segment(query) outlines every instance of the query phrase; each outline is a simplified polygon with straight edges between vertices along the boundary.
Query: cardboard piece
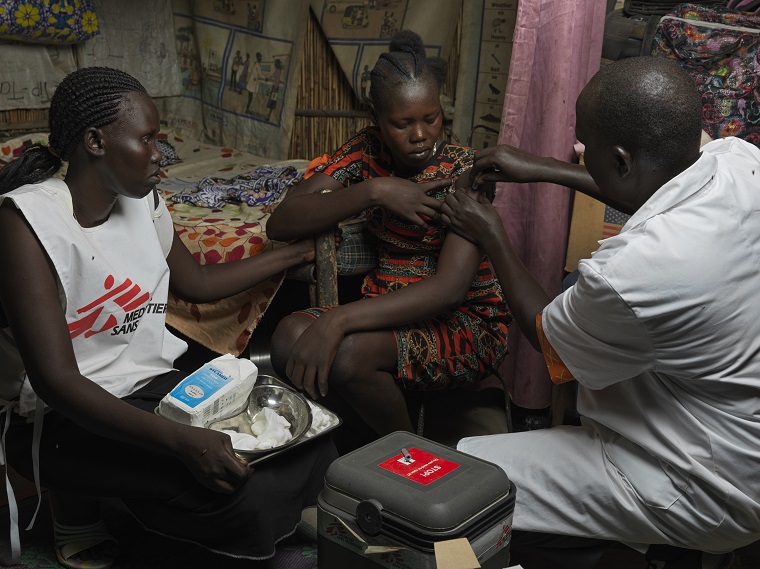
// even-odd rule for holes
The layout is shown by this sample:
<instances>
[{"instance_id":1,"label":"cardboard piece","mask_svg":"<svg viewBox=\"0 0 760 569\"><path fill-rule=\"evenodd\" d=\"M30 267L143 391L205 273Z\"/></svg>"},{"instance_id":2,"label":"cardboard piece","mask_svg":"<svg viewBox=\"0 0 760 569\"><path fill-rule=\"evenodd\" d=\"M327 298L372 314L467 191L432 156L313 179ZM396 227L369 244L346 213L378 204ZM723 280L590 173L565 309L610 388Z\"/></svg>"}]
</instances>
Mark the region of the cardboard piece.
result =
<instances>
[{"instance_id":1,"label":"cardboard piece","mask_svg":"<svg viewBox=\"0 0 760 569\"><path fill-rule=\"evenodd\" d=\"M591 253L600 247L598 242L618 234L630 216L622 213L617 210L576 191L573 206L566 258L565 271L570 272L577 269L579 260L591 258Z\"/></svg>"},{"instance_id":2,"label":"cardboard piece","mask_svg":"<svg viewBox=\"0 0 760 569\"><path fill-rule=\"evenodd\" d=\"M572 211L566 256L565 271L569 273L577 269L580 260L590 258L592 253L598 248L600 241L617 234L630 216L624 214L602 203L579 192L575 192ZM582 151L579 157L579 164L584 164L584 159Z\"/></svg>"},{"instance_id":3,"label":"cardboard piece","mask_svg":"<svg viewBox=\"0 0 760 569\"><path fill-rule=\"evenodd\" d=\"M434 549L437 569L478 569L481 567L473 550L469 542L466 538L458 538L434 543Z\"/></svg>"}]
</instances>

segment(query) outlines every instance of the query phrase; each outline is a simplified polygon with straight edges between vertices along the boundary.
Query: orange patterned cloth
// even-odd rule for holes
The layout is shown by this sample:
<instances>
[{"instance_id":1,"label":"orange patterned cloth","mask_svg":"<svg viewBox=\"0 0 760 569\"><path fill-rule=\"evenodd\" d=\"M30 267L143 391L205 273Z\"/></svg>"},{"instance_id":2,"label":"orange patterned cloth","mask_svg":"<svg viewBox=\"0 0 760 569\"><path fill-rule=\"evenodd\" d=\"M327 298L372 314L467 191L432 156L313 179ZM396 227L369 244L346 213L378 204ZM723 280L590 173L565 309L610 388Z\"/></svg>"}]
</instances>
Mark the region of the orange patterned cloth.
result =
<instances>
[{"instance_id":1,"label":"orange patterned cloth","mask_svg":"<svg viewBox=\"0 0 760 569\"><path fill-rule=\"evenodd\" d=\"M576 380L562 360L550 344L544 333L542 323L542 311L536 315L536 329L539 341L542 351L552 382L556 384L560 384Z\"/></svg>"},{"instance_id":2,"label":"orange patterned cloth","mask_svg":"<svg viewBox=\"0 0 760 569\"><path fill-rule=\"evenodd\" d=\"M327 164L331 156L328 154L324 154L317 157L310 161L308 165L304 174L304 179L308 179L310 177L316 172L318 168Z\"/></svg>"},{"instance_id":3,"label":"orange patterned cloth","mask_svg":"<svg viewBox=\"0 0 760 569\"><path fill-rule=\"evenodd\" d=\"M185 335L216 352L240 355L246 347L254 330L283 281L284 273L280 273L241 293L215 302L197 304L181 300L170 294L167 316L167 323ZM176 233L201 265L236 261L273 248L273 242L268 241L262 229L265 219L258 222L240 220L240 213L234 215L232 210L259 209L248 206L231 205L228 211L221 212L217 209L191 208L199 211L198 215L177 212L167 203L174 220Z\"/></svg>"},{"instance_id":4,"label":"orange patterned cloth","mask_svg":"<svg viewBox=\"0 0 760 569\"><path fill-rule=\"evenodd\" d=\"M267 238L265 229L271 208L231 203L215 209L182 204L174 204L166 200L177 235L201 265L230 262L249 257L278 246ZM217 353L239 355L246 347L252 334L284 279L284 273L280 273L239 294L214 302L198 304L182 301L170 294L167 315L167 323L183 334ZM207 176L231 178L266 164L273 164L270 160L231 148L219 147L183 137L174 130L160 135L175 147L180 161L163 169L158 189L165 199L188 188L195 188L199 180ZM299 169L305 168L307 161L295 161L277 162L277 164L290 164Z\"/></svg>"}]
</instances>

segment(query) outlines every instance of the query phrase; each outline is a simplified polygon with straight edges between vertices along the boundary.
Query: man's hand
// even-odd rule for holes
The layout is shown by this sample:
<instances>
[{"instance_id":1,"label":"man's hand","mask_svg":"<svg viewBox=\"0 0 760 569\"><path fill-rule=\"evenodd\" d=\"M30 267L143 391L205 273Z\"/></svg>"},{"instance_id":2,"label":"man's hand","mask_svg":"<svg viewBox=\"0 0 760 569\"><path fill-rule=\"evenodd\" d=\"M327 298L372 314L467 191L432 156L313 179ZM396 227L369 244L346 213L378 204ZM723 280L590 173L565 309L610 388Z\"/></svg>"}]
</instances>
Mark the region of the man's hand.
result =
<instances>
[{"instance_id":1,"label":"man's hand","mask_svg":"<svg viewBox=\"0 0 760 569\"><path fill-rule=\"evenodd\" d=\"M477 189L483 182L515 182L519 183L541 181L546 178L549 165L546 158L529 153L509 145L500 144L496 146L483 149L476 152L473 166L470 172L471 184Z\"/></svg>"},{"instance_id":2,"label":"man's hand","mask_svg":"<svg viewBox=\"0 0 760 569\"><path fill-rule=\"evenodd\" d=\"M479 184L471 177L472 169L471 168L464 172L456 179L455 186L457 190L462 190L474 199L479 200L479 195L483 195L489 203L492 203L495 197L495 182L483 182Z\"/></svg>"},{"instance_id":3,"label":"man's hand","mask_svg":"<svg viewBox=\"0 0 760 569\"><path fill-rule=\"evenodd\" d=\"M447 196L442 206L441 212L443 222L458 234L483 248L488 252L491 247L499 246L503 232L502 220L497 211L490 202L486 194L471 190L457 190L456 192Z\"/></svg>"}]
</instances>

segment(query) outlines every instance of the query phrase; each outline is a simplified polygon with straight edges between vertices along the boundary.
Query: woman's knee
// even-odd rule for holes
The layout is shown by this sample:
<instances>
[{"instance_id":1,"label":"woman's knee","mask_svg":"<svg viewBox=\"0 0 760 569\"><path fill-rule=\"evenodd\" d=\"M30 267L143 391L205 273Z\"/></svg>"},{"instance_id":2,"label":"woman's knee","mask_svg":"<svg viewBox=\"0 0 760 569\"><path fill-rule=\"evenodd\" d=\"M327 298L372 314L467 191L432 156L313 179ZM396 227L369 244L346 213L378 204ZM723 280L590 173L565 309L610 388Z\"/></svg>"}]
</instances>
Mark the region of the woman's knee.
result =
<instances>
[{"instance_id":1,"label":"woman's knee","mask_svg":"<svg viewBox=\"0 0 760 569\"><path fill-rule=\"evenodd\" d=\"M272 364L275 370L279 374L283 373L289 356L295 343L303 332L313 321L312 317L302 314L292 314L282 319L278 324L272 336L271 342L270 355Z\"/></svg>"},{"instance_id":2,"label":"woman's knee","mask_svg":"<svg viewBox=\"0 0 760 569\"><path fill-rule=\"evenodd\" d=\"M330 382L333 386L347 385L355 381L366 383L370 377L380 371L395 373L397 347L392 332L370 332L347 335L342 342L331 367Z\"/></svg>"}]
</instances>

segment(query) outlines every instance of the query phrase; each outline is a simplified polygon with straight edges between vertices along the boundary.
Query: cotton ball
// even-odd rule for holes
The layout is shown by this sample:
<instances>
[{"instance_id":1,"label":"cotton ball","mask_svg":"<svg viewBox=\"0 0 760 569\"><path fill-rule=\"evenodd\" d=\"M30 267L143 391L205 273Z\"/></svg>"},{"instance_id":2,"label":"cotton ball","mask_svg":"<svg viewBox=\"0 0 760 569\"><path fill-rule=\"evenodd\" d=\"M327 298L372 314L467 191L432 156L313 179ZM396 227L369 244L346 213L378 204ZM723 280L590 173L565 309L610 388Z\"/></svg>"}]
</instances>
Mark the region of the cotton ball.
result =
<instances>
[{"instance_id":1,"label":"cotton ball","mask_svg":"<svg viewBox=\"0 0 760 569\"><path fill-rule=\"evenodd\" d=\"M228 434L231 438L233 448L237 450L255 450L259 444L259 440L254 436L232 430L223 430L222 432Z\"/></svg>"},{"instance_id":2,"label":"cotton ball","mask_svg":"<svg viewBox=\"0 0 760 569\"><path fill-rule=\"evenodd\" d=\"M330 423L330 419L328 415L320 408L315 405L310 401L308 401L311 410L312 416L312 421L310 429L312 431L316 434L323 430L324 428L328 427Z\"/></svg>"},{"instance_id":3,"label":"cotton ball","mask_svg":"<svg viewBox=\"0 0 760 569\"><path fill-rule=\"evenodd\" d=\"M258 438L259 443L258 448L262 450L269 449L279 446L289 441L292 437L290 430L290 423L283 417L270 408L265 408L255 415L252 423L251 430Z\"/></svg>"}]
</instances>

